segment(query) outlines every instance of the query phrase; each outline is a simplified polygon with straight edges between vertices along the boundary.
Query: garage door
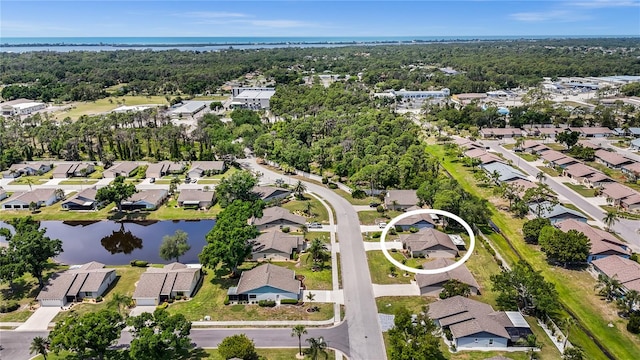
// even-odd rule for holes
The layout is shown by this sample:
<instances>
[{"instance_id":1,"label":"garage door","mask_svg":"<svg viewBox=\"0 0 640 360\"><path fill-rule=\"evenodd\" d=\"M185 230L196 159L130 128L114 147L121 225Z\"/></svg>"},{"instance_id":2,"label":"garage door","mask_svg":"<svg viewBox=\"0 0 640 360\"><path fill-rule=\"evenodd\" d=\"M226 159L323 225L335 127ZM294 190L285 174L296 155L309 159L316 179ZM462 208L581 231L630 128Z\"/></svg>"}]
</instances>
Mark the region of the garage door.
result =
<instances>
[{"instance_id":1,"label":"garage door","mask_svg":"<svg viewBox=\"0 0 640 360\"><path fill-rule=\"evenodd\" d=\"M53 306L60 307L64 305L62 300L53 299L55 300L53 300L50 299L46 300L40 300L40 305L44 307L51 307Z\"/></svg>"},{"instance_id":2,"label":"garage door","mask_svg":"<svg viewBox=\"0 0 640 360\"><path fill-rule=\"evenodd\" d=\"M135 300L137 305L142 306L153 306L157 305L158 302L156 298L136 298Z\"/></svg>"}]
</instances>

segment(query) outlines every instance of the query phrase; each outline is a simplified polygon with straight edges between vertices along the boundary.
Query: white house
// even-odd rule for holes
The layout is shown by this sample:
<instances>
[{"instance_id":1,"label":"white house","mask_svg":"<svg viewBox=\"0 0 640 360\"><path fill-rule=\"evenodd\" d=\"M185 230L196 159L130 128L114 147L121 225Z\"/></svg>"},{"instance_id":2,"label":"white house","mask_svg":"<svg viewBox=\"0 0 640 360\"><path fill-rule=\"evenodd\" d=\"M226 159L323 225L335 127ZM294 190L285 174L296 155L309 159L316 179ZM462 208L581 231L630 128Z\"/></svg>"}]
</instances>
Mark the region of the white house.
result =
<instances>
[{"instance_id":1,"label":"white house","mask_svg":"<svg viewBox=\"0 0 640 360\"><path fill-rule=\"evenodd\" d=\"M269 300L279 302L280 300L287 299L299 300L301 296L302 290L300 281L295 278L295 271L268 263L242 273L237 287L231 287L228 291L229 300L233 302L241 302L256 303L261 300Z\"/></svg>"},{"instance_id":2,"label":"white house","mask_svg":"<svg viewBox=\"0 0 640 360\"><path fill-rule=\"evenodd\" d=\"M240 107L255 110L266 109L270 109L270 100L273 95L275 95L275 88L239 88L243 90L233 97L231 104L234 107ZM237 88L232 90L232 92L236 92Z\"/></svg>"},{"instance_id":3,"label":"white house","mask_svg":"<svg viewBox=\"0 0 640 360\"><path fill-rule=\"evenodd\" d=\"M16 100L10 101L2 103L1 107L2 115L6 116L21 115L27 115L37 111L42 110L46 108L46 104L39 102L29 100L25 99L18 99Z\"/></svg>"},{"instance_id":4,"label":"white house","mask_svg":"<svg viewBox=\"0 0 640 360\"><path fill-rule=\"evenodd\" d=\"M78 267L73 267L66 271L52 276L36 298L39 302L41 306L53 306L60 307L65 305L69 302L74 302L81 301L85 298L90 298L94 299L103 295L116 278L116 271L112 268L104 268L105 265L97 262L91 262Z\"/></svg>"}]
</instances>

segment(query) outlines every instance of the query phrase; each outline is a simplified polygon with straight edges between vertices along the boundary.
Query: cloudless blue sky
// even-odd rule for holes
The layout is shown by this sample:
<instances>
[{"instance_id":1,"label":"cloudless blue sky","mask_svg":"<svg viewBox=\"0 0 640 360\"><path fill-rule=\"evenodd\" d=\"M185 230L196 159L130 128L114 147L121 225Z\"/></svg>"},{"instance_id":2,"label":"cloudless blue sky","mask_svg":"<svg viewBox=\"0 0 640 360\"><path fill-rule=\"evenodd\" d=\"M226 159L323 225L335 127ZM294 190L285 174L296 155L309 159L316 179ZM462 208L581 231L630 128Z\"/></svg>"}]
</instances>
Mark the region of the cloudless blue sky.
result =
<instances>
[{"instance_id":1,"label":"cloudless blue sky","mask_svg":"<svg viewBox=\"0 0 640 360\"><path fill-rule=\"evenodd\" d=\"M0 7L0 37L111 37L174 36L178 37L203 36L321 36L467 36L568 35L640 35L640 0L585 0L567 1L563 0L545 1L541 0L501 1L482 0L466 1L328 1L173 1L154 0L108 1L104 0L58 1L2 0Z\"/></svg>"}]
</instances>

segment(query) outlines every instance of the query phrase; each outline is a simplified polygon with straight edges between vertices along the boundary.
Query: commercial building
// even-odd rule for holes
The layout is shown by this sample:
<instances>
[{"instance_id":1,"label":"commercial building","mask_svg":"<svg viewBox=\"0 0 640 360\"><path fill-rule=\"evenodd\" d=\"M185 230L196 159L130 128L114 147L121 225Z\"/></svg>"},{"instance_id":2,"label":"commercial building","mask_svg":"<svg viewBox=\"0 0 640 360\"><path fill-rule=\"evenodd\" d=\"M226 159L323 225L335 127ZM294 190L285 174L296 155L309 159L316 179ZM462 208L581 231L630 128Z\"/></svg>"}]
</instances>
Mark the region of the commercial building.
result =
<instances>
[{"instance_id":1,"label":"commercial building","mask_svg":"<svg viewBox=\"0 0 640 360\"><path fill-rule=\"evenodd\" d=\"M270 99L275 93L275 88L233 88L232 93L233 99L231 103L233 107L245 108L255 110L270 109Z\"/></svg>"},{"instance_id":2,"label":"commercial building","mask_svg":"<svg viewBox=\"0 0 640 360\"><path fill-rule=\"evenodd\" d=\"M46 108L46 104L25 99L18 99L2 103L1 107L2 115L6 116L21 115L28 115L32 113Z\"/></svg>"}]
</instances>

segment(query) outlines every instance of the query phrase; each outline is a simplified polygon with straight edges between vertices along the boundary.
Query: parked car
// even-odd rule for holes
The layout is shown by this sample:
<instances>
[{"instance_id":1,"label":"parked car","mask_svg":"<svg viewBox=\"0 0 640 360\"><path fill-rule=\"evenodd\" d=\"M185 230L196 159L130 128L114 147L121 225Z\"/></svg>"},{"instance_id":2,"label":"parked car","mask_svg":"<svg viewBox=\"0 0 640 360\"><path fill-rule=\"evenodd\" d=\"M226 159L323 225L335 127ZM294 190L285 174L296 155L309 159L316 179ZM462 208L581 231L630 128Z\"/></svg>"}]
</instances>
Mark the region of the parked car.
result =
<instances>
[{"instance_id":1,"label":"parked car","mask_svg":"<svg viewBox=\"0 0 640 360\"><path fill-rule=\"evenodd\" d=\"M382 222L378 224L379 226L379 228L384 228L388 225L387 224L386 222Z\"/></svg>"},{"instance_id":2,"label":"parked car","mask_svg":"<svg viewBox=\"0 0 640 360\"><path fill-rule=\"evenodd\" d=\"M155 183L155 179L156 180L153 176L152 179L151 177L149 181L151 182L149 183Z\"/></svg>"},{"instance_id":3,"label":"parked car","mask_svg":"<svg viewBox=\"0 0 640 360\"><path fill-rule=\"evenodd\" d=\"M372 208L375 208L379 206L380 205L382 204L376 202L372 202L368 205Z\"/></svg>"},{"instance_id":4,"label":"parked car","mask_svg":"<svg viewBox=\"0 0 640 360\"><path fill-rule=\"evenodd\" d=\"M308 223L307 227L310 229L318 228L322 228L322 224L317 222L312 222L314 223Z\"/></svg>"}]
</instances>

